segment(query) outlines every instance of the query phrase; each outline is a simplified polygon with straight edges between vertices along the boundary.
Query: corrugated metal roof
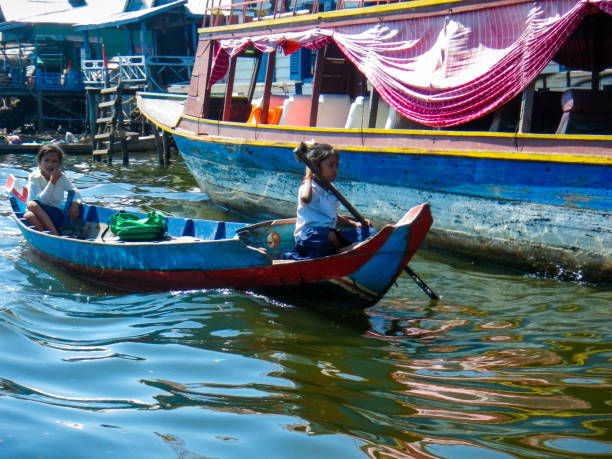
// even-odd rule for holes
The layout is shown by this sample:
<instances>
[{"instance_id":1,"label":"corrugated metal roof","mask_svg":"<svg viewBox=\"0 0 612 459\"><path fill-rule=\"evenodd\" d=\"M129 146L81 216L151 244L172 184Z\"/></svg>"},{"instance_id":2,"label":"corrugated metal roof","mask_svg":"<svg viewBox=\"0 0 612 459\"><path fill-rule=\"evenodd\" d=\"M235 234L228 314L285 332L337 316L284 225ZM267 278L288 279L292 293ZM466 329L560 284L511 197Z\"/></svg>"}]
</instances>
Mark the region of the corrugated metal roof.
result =
<instances>
[{"instance_id":1,"label":"corrugated metal roof","mask_svg":"<svg viewBox=\"0 0 612 459\"><path fill-rule=\"evenodd\" d=\"M68 0L0 0L0 8L6 22L13 22L22 21L27 17L54 12L73 9Z\"/></svg>"},{"instance_id":2,"label":"corrugated metal roof","mask_svg":"<svg viewBox=\"0 0 612 459\"><path fill-rule=\"evenodd\" d=\"M87 0L87 5L98 9L106 15L109 14L117 14L126 11L128 0Z\"/></svg>"},{"instance_id":3,"label":"corrugated metal roof","mask_svg":"<svg viewBox=\"0 0 612 459\"><path fill-rule=\"evenodd\" d=\"M233 0L188 0L186 6L186 7L190 14L195 15L199 15L201 16L205 14L207 4L209 8L213 7L220 8L225 10L229 10Z\"/></svg>"},{"instance_id":4,"label":"corrugated metal roof","mask_svg":"<svg viewBox=\"0 0 612 459\"><path fill-rule=\"evenodd\" d=\"M177 0L170 3L151 8L134 11L123 12L118 14L100 16L75 22L76 30L84 30L101 28L120 25L133 22L156 15L185 4L188 0Z\"/></svg>"},{"instance_id":5,"label":"corrugated metal roof","mask_svg":"<svg viewBox=\"0 0 612 459\"><path fill-rule=\"evenodd\" d=\"M46 12L20 18L19 22L22 24L54 24L73 25L78 22L86 20L89 18L98 18L102 15L107 15L107 12L98 7L84 6L57 11Z\"/></svg>"},{"instance_id":6,"label":"corrugated metal roof","mask_svg":"<svg viewBox=\"0 0 612 459\"><path fill-rule=\"evenodd\" d=\"M193 15L204 15L205 10L207 3L208 0L188 0L186 6L187 10ZM232 1L228 0L228 3ZM209 3L211 3L210 0Z\"/></svg>"},{"instance_id":7,"label":"corrugated metal roof","mask_svg":"<svg viewBox=\"0 0 612 459\"><path fill-rule=\"evenodd\" d=\"M132 11L124 11L128 4L125 0L89 0L87 6L77 7L71 7L67 0L0 0L0 7L10 4L10 8L14 7L16 3L31 5L37 3L45 5L42 11L38 7L36 14L28 15L24 14L17 19L9 20L0 26L0 30L14 29L29 24L54 24L73 25L78 30L96 29L130 23L156 15L185 4L188 0L177 0L159 6ZM52 2L54 6L50 7Z\"/></svg>"}]
</instances>

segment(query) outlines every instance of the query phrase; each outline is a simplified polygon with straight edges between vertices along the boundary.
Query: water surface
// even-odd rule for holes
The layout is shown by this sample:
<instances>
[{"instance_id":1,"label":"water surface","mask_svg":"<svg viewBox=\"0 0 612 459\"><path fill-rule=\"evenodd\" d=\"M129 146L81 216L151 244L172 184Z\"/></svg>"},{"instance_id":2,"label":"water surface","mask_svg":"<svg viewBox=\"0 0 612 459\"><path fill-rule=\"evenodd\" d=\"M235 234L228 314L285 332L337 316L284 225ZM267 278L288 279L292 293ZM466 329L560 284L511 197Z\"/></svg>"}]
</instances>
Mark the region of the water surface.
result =
<instances>
[{"instance_id":1,"label":"water surface","mask_svg":"<svg viewBox=\"0 0 612 459\"><path fill-rule=\"evenodd\" d=\"M33 254L10 219L7 199L0 202L0 457L49 457L254 458L372 457L383 458L580 458L612 456L611 329L612 288L537 278L428 253L419 254L411 266L443 299L431 303L408 276L402 276L383 301L363 314L348 318L332 317L253 294L224 290L129 294L104 291L64 273ZM129 210L157 209L177 215L204 218L245 219L217 206L202 194L181 161L160 169L153 155L140 155L128 167L91 162L88 157L69 157L67 171L88 202ZM28 155L1 155L0 182L10 173L25 178L36 159Z\"/></svg>"}]
</instances>

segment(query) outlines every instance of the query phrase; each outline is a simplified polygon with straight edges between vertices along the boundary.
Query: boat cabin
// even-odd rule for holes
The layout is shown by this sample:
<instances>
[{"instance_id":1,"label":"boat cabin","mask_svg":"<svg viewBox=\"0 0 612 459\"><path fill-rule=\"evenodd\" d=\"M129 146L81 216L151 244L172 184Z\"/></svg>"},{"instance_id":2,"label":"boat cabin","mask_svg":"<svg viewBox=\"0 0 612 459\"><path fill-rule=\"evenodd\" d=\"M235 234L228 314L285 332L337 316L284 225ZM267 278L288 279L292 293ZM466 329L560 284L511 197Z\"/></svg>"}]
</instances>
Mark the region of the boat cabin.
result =
<instances>
[{"instance_id":1,"label":"boat cabin","mask_svg":"<svg viewBox=\"0 0 612 459\"><path fill-rule=\"evenodd\" d=\"M498 2L455 1L439 2L338 1L334 2L208 0L186 104L184 115L232 122L349 129L431 129L554 134L612 134L612 7L607 0L595 2L506 0Z\"/></svg>"}]
</instances>

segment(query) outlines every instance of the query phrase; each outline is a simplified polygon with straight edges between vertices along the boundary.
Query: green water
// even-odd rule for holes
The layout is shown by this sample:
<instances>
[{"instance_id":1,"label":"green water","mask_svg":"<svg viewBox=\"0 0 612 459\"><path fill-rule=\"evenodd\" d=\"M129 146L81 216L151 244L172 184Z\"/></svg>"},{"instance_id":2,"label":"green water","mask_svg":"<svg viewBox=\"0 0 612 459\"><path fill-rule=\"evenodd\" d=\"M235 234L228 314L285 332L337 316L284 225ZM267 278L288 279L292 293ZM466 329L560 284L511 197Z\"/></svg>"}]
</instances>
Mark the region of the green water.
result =
<instances>
[{"instance_id":1,"label":"green water","mask_svg":"<svg viewBox=\"0 0 612 459\"><path fill-rule=\"evenodd\" d=\"M408 276L402 276L381 303L351 319L332 317L255 295L222 290L134 294L110 293L82 282L40 260L27 247L9 215L6 198L0 205L0 448L0 457L274 458L507 458L511 457L562 458L612 457L611 327L612 288L542 279L427 253L419 254L411 266L443 299L431 303ZM179 160L167 169L159 169L153 156L141 155L127 168L91 162L88 157L69 158L66 170L88 202L129 210L153 208L185 217L241 219L207 200ZM24 177L35 161L33 156L0 155L1 182L9 172Z\"/></svg>"}]
</instances>

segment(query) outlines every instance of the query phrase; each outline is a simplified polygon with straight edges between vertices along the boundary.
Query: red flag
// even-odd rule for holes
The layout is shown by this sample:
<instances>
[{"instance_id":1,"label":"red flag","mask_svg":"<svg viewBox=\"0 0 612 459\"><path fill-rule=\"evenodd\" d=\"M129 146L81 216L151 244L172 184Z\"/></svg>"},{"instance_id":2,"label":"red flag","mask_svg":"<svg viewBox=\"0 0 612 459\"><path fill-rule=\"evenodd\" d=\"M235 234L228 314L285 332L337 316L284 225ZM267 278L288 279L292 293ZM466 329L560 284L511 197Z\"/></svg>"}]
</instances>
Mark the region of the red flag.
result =
<instances>
[{"instance_id":1,"label":"red flag","mask_svg":"<svg viewBox=\"0 0 612 459\"><path fill-rule=\"evenodd\" d=\"M288 40L287 40L282 43L282 48L285 55L289 55L298 50L301 46L295 42Z\"/></svg>"}]
</instances>

